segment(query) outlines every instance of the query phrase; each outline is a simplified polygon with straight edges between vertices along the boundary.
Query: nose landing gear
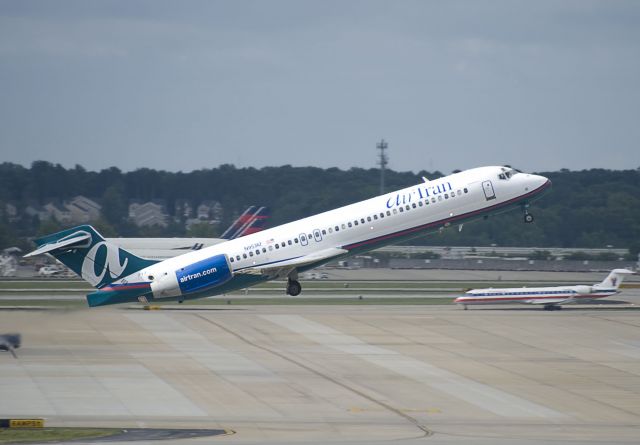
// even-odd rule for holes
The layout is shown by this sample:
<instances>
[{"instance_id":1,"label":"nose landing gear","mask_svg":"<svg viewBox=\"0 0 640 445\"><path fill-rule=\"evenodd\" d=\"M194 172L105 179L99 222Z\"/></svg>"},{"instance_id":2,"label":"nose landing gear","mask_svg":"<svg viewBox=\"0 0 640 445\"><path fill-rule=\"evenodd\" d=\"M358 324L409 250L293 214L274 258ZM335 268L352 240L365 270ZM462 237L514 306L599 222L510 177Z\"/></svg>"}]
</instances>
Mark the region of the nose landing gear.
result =
<instances>
[{"instance_id":1,"label":"nose landing gear","mask_svg":"<svg viewBox=\"0 0 640 445\"><path fill-rule=\"evenodd\" d=\"M524 218L524 222L528 224L534 222L534 216L530 213L528 211L529 204L524 204L523 207Z\"/></svg>"},{"instance_id":2,"label":"nose landing gear","mask_svg":"<svg viewBox=\"0 0 640 445\"><path fill-rule=\"evenodd\" d=\"M524 222L526 223L530 223L534 222L534 218L532 214L528 213L525 213L524 216Z\"/></svg>"}]
</instances>

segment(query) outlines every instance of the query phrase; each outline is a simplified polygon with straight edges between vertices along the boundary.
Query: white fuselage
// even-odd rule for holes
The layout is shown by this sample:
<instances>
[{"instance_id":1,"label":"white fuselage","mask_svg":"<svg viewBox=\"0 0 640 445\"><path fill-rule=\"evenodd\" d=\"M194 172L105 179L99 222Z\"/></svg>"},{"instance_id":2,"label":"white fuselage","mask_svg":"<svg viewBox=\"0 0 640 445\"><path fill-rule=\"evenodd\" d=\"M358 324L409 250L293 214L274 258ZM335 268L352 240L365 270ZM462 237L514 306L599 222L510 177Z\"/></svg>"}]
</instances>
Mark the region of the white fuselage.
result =
<instances>
[{"instance_id":1,"label":"white fuselage","mask_svg":"<svg viewBox=\"0 0 640 445\"><path fill-rule=\"evenodd\" d=\"M531 304L542 304L549 307L565 303L608 297L619 293L619 287L626 276L633 274L632 270L616 268L612 270L604 280L600 283L589 285L557 286L553 287L492 288L471 290L453 301L464 306L478 304L526 303Z\"/></svg>"},{"instance_id":2,"label":"white fuselage","mask_svg":"<svg viewBox=\"0 0 640 445\"><path fill-rule=\"evenodd\" d=\"M519 288L499 288L477 289L467 292L462 296L455 299L455 303L467 305L476 304L493 304L516 303L543 304L557 304L570 302L582 299L593 299L606 297L620 293L616 288L604 289L598 288L594 286L580 285L570 286Z\"/></svg>"},{"instance_id":3,"label":"white fuselage","mask_svg":"<svg viewBox=\"0 0 640 445\"><path fill-rule=\"evenodd\" d=\"M481 167L457 173L306 218L162 261L126 278L124 282L148 282L217 255L225 255L234 278L244 270L265 267L304 259L327 249L337 248L346 251L347 255L369 250L453 225L458 225L467 220L500 211L509 207L526 204L550 185L550 181L542 176L516 172L506 167Z\"/></svg>"}]
</instances>

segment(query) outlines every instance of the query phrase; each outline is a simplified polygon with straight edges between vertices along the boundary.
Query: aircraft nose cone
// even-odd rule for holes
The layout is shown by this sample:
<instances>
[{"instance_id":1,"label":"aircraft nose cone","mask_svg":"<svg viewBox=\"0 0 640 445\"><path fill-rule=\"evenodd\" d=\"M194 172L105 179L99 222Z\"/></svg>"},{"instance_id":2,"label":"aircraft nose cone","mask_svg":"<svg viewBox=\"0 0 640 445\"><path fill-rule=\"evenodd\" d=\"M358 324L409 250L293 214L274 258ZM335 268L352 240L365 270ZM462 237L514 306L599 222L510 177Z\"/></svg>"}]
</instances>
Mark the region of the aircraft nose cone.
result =
<instances>
[{"instance_id":1,"label":"aircraft nose cone","mask_svg":"<svg viewBox=\"0 0 640 445\"><path fill-rule=\"evenodd\" d=\"M543 176L539 175L531 174L527 174L527 187L528 191L541 191L550 187L552 182L547 178Z\"/></svg>"}]
</instances>

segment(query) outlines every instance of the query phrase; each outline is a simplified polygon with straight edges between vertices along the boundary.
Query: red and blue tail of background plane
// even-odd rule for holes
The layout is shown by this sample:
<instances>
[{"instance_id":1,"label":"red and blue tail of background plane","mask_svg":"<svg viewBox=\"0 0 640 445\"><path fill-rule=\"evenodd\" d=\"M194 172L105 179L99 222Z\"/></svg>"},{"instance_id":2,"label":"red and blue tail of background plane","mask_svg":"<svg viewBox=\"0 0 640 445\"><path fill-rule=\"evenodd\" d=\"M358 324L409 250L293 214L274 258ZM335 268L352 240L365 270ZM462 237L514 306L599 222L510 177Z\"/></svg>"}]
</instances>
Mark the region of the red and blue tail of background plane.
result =
<instances>
[{"instance_id":1,"label":"red and blue tail of background plane","mask_svg":"<svg viewBox=\"0 0 640 445\"><path fill-rule=\"evenodd\" d=\"M221 238L230 240L261 231L266 227L267 221L270 215L269 209L265 207L250 206L232 224L221 236Z\"/></svg>"}]
</instances>

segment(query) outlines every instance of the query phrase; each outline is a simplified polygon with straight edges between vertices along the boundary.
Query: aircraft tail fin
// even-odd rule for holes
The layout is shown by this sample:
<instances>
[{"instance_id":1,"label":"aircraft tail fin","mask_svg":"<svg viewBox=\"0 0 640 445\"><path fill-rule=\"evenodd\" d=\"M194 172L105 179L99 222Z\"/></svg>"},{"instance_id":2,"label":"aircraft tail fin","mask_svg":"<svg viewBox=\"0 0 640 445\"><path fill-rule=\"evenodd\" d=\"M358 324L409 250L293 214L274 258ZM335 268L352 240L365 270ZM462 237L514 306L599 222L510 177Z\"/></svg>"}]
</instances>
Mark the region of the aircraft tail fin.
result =
<instances>
[{"instance_id":1,"label":"aircraft tail fin","mask_svg":"<svg viewBox=\"0 0 640 445\"><path fill-rule=\"evenodd\" d=\"M254 213L252 217L250 222L239 235L238 237L247 235L259 232L265 229L267 224L268 219L270 216L270 212L268 207L261 206Z\"/></svg>"},{"instance_id":2,"label":"aircraft tail fin","mask_svg":"<svg viewBox=\"0 0 640 445\"><path fill-rule=\"evenodd\" d=\"M221 236L221 238L230 240L233 239L263 230L270 215L269 209L265 207L250 206L241 214Z\"/></svg>"},{"instance_id":3,"label":"aircraft tail fin","mask_svg":"<svg viewBox=\"0 0 640 445\"><path fill-rule=\"evenodd\" d=\"M82 225L36 239L35 242L38 248L32 252L28 253L25 257L48 253L58 260L96 288L101 288L118 280L153 264L157 263L157 261L140 258L115 245L108 243L91 225Z\"/></svg>"},{"instance_id":4,"label":"aircraft tail fin","mask_svg":"<svg viewBox=\"0 0 640 445\"><path fill-rule=\"evenodd\" d=\"M594 287L599 288L612 289L618 289L620 285L623 281L626 275L634 274L634 272L630 270L626 269L613 269L609 274L601 283L595 285Z\"/></svg>"}]
</instances>

